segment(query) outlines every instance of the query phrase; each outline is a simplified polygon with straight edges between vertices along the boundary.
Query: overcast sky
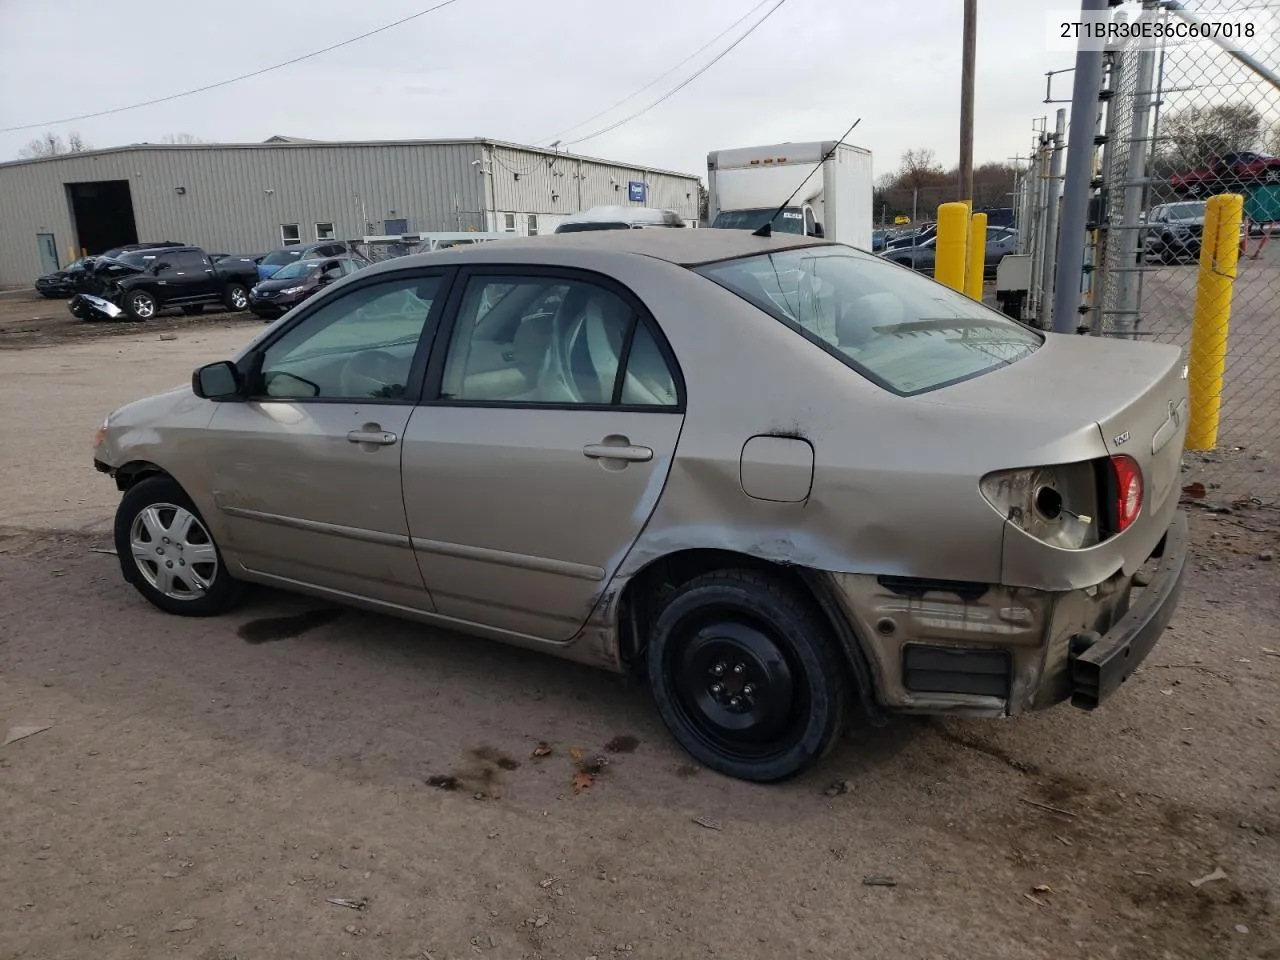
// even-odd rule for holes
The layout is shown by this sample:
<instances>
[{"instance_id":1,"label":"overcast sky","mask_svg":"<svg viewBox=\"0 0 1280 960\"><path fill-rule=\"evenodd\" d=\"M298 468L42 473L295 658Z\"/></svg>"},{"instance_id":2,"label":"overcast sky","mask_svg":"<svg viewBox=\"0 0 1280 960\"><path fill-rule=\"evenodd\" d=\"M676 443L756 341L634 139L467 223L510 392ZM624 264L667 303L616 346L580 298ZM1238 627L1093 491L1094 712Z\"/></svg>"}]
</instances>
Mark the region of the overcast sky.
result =
<instances>
[{"instance_id":1,"label":"overcast sky","mask_svg":"<svg viewBox=\"0 0 1280 960\"><path fill-rule=\"evenodd\" d=\"M560 132L624 98L682 60L751 9L757 0L461 0L440 11L339 50L218 90L102 118L0 134L0 159L11 160L25 143L45 130L78 131L96 148L157 139L183 132L211 141L259 141L276 133L319 139L449 138L482 136L544 146L556 135L566 143L639 109L695 71L751 22L624 106L566 134ZM614 131L567 148L573 152L703 174L709 150L793 140L834 139L859 115L863 121L849 140L873 151L877 175L896 168L904 149L929 146L947 166L957 161L962 0L789 0L758 30L707 72L658 107ZM432 5L430 0L307 0L301 3L240 0L194 3L154 0L103 3L99 0L0 1L0 128L123 106L245 73L351 37ZM1045 115L1044 73L1071 64L1071 55L1047 50L1045 13L1065 4L1049 0L979 0L975 161L1002 160L1029 149L1032 119ZM1055 79L1057 96L1069 97L1070 75Z\"/></svg>"}]
</instances>

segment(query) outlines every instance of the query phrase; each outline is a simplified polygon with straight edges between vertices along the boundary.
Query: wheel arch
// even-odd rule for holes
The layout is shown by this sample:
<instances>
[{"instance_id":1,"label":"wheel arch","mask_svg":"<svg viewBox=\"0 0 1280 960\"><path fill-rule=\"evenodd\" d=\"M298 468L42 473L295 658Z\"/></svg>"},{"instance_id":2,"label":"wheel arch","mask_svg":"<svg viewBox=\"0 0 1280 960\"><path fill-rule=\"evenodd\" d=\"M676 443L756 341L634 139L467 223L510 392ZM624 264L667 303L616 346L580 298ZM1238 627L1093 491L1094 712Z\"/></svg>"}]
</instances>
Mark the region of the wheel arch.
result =
<instances>
[{"instance_id":1,"label":"wheel arch","mask_svg":"<svg viewBox=\"0 0 1280 960\"><path fill-rule=\"evenodd\" d=\"M139 459L128 462L113 471L113 475L118 491L125 492L143 480L158 476L163 476L178 482L168 471L153 462Z\"/></svg>"},{"instance_id":2,"label":"wheel arch","mask_svg":"<svg viewBox=\"0 0 1280 960\"><path fill-rule=\"evenodd\" d=\"M629 578L622 591L617 607L618 653L624 670L630 674L643 675L648 634L666 597L684 583L704 574L721 569L745 569L768 575L789 586L812 603L837 638L861 707L870 719L880 721L885 715L878 705L873 674L860 637L842 614L828 578L823 572L796 565L782 564L735 551L715 548L690 548L673 552L654 559Z\"/></svg>"}]
</instances>

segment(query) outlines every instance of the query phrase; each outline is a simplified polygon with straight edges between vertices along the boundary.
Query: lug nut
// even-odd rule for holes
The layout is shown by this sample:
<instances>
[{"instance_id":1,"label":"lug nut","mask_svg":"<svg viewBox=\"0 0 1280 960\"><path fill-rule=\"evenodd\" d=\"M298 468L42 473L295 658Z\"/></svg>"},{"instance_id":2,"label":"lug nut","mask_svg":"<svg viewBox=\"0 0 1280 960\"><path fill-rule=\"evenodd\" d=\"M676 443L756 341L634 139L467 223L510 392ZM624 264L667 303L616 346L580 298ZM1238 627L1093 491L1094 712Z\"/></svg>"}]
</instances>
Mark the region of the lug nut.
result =
<instances>
[{"instance_id":1,"label":"lug nut","mask_svg":"<svg viewBox=\"0 0 1280 960\"><path fill-rule=\"evenodd\" d=\"M718 663L712 667L712 674L717 677L723 676L725 672L725 665L722 663Z\"/></svg>"},{"instance_id":2,"label":"lug nut","mask_svg":"<svg viewBox=\"0 0 1280 960\"><path fill-rule=\"evenodd\" d=\"M750 697L754 695L755 689L753 684L749 683L743 686L742 694L747 697Z\"/></svg>"},{"instance_id":3,"label":"lug nut","mask_svg":"<svg viewBox=\"0 0 1280 960\"><path fill-rule=\"evenodd\" d=\"M737 708L741 706L741 698L737 696L733 696L730 700L730 706L733 708Z\"/></svg>"},{"instance_id":4,"label":"lug nut","mask_svg":"<svg viewBox=\"0 0 1280 960\"><path fill-rule=\"evenodd\" d=\"M724 688L722 684L718 683L711 684L710 690L712 694L718 696L724 692Z\"/></svg>"},{"instance_id":5,"label":"lug nut","mask_svg":"<svg viewBox=\"0 0 1280 960\"><path fill-rule=\"evenodd\" d=\"M732 672L736 675L741 675L745 673L745 667L742 663L737 663L733 668Z\"/></svg>"}]
</instances>

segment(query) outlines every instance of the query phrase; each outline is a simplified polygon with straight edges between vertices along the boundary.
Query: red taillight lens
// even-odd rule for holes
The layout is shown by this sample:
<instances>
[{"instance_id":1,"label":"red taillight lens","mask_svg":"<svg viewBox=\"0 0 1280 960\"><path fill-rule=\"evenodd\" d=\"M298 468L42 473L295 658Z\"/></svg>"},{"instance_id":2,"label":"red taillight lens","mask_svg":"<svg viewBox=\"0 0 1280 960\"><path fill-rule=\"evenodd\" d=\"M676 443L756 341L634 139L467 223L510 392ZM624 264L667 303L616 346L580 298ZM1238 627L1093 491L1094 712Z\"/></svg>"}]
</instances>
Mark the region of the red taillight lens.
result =
<instances>
[{"instance_id":1,"label":"red taillight lens","mask_svg":"<svg viewBox=\"0 0 1280 960\"><path fill-rule=\"evenodd\" d=\"M1143 498L1143 481L1140 466L1132 457L1122 455L1110 457L1116 480L1116 510L1117 532L1122 532L1136 520L1141 510Z\"/></svg>"}]
</instances>

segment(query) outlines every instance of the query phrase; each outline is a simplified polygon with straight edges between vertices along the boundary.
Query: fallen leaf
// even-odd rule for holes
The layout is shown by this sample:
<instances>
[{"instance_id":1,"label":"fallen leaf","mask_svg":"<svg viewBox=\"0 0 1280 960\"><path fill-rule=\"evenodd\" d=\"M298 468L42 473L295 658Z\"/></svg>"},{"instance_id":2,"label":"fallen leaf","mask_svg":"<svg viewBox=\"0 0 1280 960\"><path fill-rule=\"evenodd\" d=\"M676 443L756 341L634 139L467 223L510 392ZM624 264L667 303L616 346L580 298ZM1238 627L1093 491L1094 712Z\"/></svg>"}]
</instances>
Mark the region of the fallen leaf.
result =
<instances>
[{"instance_id":1,"label":"fallen leaf","mask_svg":"<svg viewBox=\"0 0 1280 960\"><path fill-rule=\"evenodd\" d=\"M595 779L594 775L580 771L575 773L572 779L572 787L575 794L580 794L592 785Z\"/></svg>"},{"instance_id":2,"label":"fallen leaf","mask_svg":"<svg viewBox=\"0 0 1280 960\"><path fill-rule=\"evenodd\" d=\"M1182 488L1182 494L1187 497L1194 499L1203 499L1207 494L1206 488L1204 484L1200 482L1194 482L1187 485Z\"/></svg>"},{"instance_id":3,"label":"fallen leaf","mask_svg":"<svg viewBox=\"0 0 1280 960\"><path fill-rule=\"evenodd\" d=\"M722 824L718 821L709 817L700 816L693 818L693 822L705 828L718 831L723 829Z\"/></svg>"},{"instance_id":4,"label":"fallen leaf","mask_svg":"<svg viewBox=\"0 0 1280 960\"><path fill-rule=\"evenodd\" d=\"M580 748L574 747L570 749L570 754L573 760L579 760L583 757L583 752Z\"/></svg>"},{"instance_id":5,"label":"fallen leaf","mask_svg":"<svg viewBox=\"0 0 1280 960\"><path fill-rule=\"evenodd\" d=\"M1053 891L1050 885L1045 884L1041 884L1033 887L1033 892L1043 894L1051 894Z\"/></svg>"},{"instance_id":6,"label":"fallen leaf","mask_svg":"<svg viewBox=\"0 0 1280 960\"><path fill-rule=\"evenodd\" d=\"M548 756L552 753L552 748L545 742L540 742L537 747L536 746L532 752L532 756L535 758L542 758Z\"/></svg>"}]
</instances>

